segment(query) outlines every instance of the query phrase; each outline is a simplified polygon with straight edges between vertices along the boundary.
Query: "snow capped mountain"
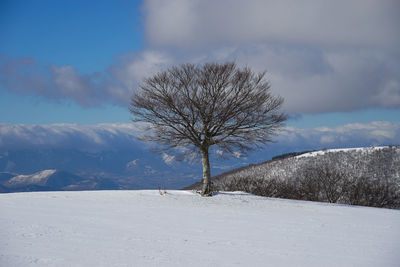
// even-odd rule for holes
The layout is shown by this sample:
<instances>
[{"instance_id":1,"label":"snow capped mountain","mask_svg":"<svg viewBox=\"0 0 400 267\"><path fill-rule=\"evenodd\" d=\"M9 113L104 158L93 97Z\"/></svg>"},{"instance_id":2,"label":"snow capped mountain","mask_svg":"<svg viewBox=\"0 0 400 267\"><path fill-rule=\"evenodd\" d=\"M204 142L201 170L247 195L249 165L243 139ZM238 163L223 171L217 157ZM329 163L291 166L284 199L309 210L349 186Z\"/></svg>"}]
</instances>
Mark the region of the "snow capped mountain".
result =
<instances>
[{"instance_id":1,"label":"snow capped mountain","mask_svg":"<svg viewBox=\"0 0 400 267\"><path fill-rule=\"evenodd\" d=\"M57 170L45 170L38 172L31 175L18 175L10 179L7 183L9 187L16 187L30 185L34 185L45 186L47 181L51 175L52 176L56 171Z\"/></svg>"},{"instance_id":2,"label":"snow capped mountain","mask_svg":"<svg viewBox=\"0 0 400 267\"><path fill-rule=\"evenodd\" d=\"M36 172L32 174L16 175L8 173L3 173L3 178L0 182L1 187L3 192L38 191L61 190L72 190L95 189L103 189L98 187L99 181L85 179L79 176L63 171L53 169ZM109 189L116 189L115 185Z\"/></svg>"}]
</instances>

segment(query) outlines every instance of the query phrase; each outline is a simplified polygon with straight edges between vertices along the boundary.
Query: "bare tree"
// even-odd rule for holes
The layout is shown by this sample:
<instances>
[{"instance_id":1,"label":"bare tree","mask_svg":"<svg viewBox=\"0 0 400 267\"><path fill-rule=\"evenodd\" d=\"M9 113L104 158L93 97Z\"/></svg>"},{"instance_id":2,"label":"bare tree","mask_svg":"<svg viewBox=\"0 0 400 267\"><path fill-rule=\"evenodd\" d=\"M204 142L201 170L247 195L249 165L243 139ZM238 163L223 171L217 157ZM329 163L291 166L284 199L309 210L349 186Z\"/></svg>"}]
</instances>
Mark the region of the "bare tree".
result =
<instances>
[{"instance_id":1,"label":"bare tree","mask_svg":"<svg viewBox=\"0 0 400 267\"><path fill-rule=\"evenodd\" d=\"M210 146L216 146L226 154L231 155L235 152L244 153L272 141L271 137L283 124L286 119L286 115L278 111L283 103L283 98L273 96L270 92L270 85L265 79L265 72L257 73L246 67L242 68L237 67L235 63L208 63L203 65L185 64L170 68L144 80L137 91L132 95L130 110L133 116L133 121L147 123L149 131L141 138L148 141L154 141L162 145L164 149L188 153L200 153L203 167L202 196L211 196L209 150Z\"/></svg>"}]
</instances>

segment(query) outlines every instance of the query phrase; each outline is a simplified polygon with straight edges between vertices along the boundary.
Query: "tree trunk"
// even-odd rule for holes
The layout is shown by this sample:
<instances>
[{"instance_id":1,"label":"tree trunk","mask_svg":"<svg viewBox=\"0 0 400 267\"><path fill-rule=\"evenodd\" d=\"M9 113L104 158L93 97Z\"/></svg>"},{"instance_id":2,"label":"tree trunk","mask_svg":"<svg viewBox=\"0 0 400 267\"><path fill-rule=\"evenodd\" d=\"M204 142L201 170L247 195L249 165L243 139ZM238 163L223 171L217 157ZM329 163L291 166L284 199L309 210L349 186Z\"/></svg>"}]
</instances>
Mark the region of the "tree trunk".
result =
<instances>
[{"instance_id":1,"label":"tree trunk","mask_svg":"<svg viewBox=\"0 0 400 267\"><path fill-rule=\"evenodd\" d=\"M211 196L212 192L211 192L210 173L210 167L209 156L208 147L206 148L201 149L202 160L203 172L202 188L201 195L204 196Z\"/></svg>"}]
</instances>

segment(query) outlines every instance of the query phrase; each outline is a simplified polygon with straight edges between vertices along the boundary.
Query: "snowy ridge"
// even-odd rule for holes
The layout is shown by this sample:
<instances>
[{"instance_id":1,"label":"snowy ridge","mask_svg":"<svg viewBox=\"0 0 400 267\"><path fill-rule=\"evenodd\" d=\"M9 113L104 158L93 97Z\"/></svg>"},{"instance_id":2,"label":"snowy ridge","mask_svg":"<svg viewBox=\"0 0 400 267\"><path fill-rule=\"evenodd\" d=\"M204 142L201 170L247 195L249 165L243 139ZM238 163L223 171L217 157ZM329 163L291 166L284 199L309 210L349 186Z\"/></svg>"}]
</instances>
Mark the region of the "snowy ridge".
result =
<instances>
[{"instance_id":1,"label":"snowy ridge","mask_svg":"<svg viewBox=\"0 0 400 267\"><path fill-rule=\"evenodd\" d=\"M267 198L240 192L221 192L212 197L201 197L191 191L168 191L163 196L156 190L139 191L92 191L70 192L39 192L0 195L0 249L0 266L14 267L19 266L61 266L244 266L364 266L397 266L400 261L400 211L393 210Z\"/></svg>"},{"instance_id":2,"label":"snowy ridge","mask_svg":"<svg viewBox=\"0 0 400 267\"><path fill-rule=\"evenodd\" d=\"M368 153L372 152L376 150L380 150L389 147L387 146L381 146L377 147L366 147L352 148L348 148L330 149L322 150L305 153L297 156L295 158L314 157L319 155L323 155L327 153L344 152L355 151L359 151Z\"/></svg>"},{"instance_id":3,"label":"snowy ridge","mask_svg":"<svg viewBox=\"0 0 400 267\"><path fill-rule=\"evenodd\" d=\"M12 186L33 185L44 185L50 176L54 174L57 171L53 169L54 170L45 170L35 173L31 175L19 175L14 177L7 182Z\"/></svg>"},{"instance_id":4,"label":"snowy ridge","mask_svg":"<svg viewBox=\"0 0 400 267\"><path fill-rule=\"evenodd\" d=\"M288 155L280 158L248 166L227 172L212 178L213 184L216 188L223 191L230 190L241 190L265 196L326 201L346 204L353 204L392 208L400 208L400 146L384 146L380 147L373 147L342 149L332 149L300 154L301 152L288 153ZM327 199L327 191L323 192L321 188L329 188L322 186L313 188L316 197L310 199L306 186L308 179L316 179L313 183L330 183L330 189L334 187L337 193L335 199ZM385 201L380 202L371 199L371 187L378 191L378 184L381 189L380 194ZM196 183L185 189L201 189L201 183ZM359 190L361 185L365 185L363 193ZM286 190L289 183L293 191ZM388 190L383 190L384 186L388 186ZM291 156L295 154L300 156Z\"/></svg>"}]
</instances>

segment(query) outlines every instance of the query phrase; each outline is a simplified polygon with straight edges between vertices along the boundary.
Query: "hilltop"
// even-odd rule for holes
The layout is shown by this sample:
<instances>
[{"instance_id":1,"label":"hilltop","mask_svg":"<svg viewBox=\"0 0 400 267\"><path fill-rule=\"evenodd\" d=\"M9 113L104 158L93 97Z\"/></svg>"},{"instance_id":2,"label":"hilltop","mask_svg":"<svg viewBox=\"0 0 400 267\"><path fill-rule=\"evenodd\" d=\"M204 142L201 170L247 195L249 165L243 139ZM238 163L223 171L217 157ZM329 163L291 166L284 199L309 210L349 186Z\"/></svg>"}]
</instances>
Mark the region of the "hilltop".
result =
<instances>
[{"instance_id":1,"label":"hilltop","mask_svg":"<svg viewBox=\"0 0 400 267\"><path fill-rule=\"evenodd\" d=\"M190 191L168 191L163 196L157 191L81 191L77 192L37 192L0 195L0 266L42 266L225 266L387 266L398 266L400 242L400 212L396 210L356 207L333 204L265 198L239 192L222 192L210 198L201 197Z\"/></svg>"},{"instance_id":2,"label":"hilltop","mask_svg":"<svg viewBox=\"0 0 400 267\"><path fill-rule=\"evenodd\" d=\"M400 146L386 146L384 147L369 147L333 149L285 154L269 161L251 165L226 172L212 178L214 189L231 191L240 190L264 196L342 203L380 207L400 208ZM196 183L184 189L196 189L200 188L200 183Z\"/></svg>"}]
</instances>

